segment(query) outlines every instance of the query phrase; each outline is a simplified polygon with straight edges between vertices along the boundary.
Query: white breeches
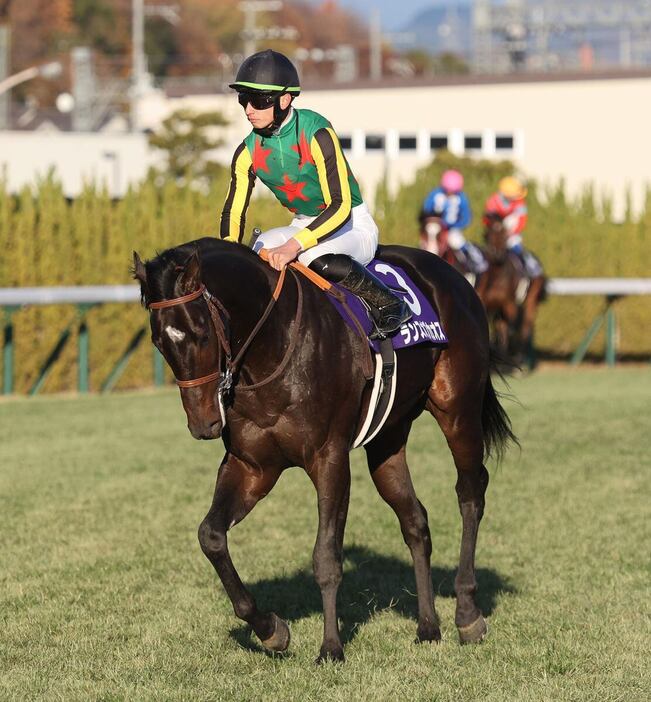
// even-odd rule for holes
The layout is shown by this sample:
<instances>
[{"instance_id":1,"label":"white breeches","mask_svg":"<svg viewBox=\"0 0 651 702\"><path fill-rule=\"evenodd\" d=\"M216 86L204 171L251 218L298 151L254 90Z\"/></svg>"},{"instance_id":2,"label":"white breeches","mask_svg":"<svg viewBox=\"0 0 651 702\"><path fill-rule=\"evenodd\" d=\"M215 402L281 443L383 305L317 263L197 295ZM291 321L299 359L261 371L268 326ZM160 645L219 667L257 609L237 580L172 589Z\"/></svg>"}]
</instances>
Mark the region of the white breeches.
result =
<instances>
[{"instance_id":1,"label":"white breeches","mask_svg":"<svg viewBox=\"0 0 651 702\"><path fill-rule=\"evenodd\" d=\"M351 210L351 216L347 223L324 241L300 253L297 260L307 266L315 259L325 254L334 253L340 253L347 254L363 265L367 265L373 258L378 245L378 229L366 205L362 203ZM282 245L317 218L303 215L296 215L289 226L275 228L265 231L259 236L254 245L253 249L257 254L262 248L269 249Z\"/></svg>"},{"instance_id":2,"label":"white breeches","mask_svg":"<svg viewBox=\"0 0 651 702\"><path fill-rule=\"evenodd\" d=\"M455 228L450 228L448 232L448 243L450 247L454 250L459 250L465 245L466 241L461 229Z\"/></svg>"}]
</instances>

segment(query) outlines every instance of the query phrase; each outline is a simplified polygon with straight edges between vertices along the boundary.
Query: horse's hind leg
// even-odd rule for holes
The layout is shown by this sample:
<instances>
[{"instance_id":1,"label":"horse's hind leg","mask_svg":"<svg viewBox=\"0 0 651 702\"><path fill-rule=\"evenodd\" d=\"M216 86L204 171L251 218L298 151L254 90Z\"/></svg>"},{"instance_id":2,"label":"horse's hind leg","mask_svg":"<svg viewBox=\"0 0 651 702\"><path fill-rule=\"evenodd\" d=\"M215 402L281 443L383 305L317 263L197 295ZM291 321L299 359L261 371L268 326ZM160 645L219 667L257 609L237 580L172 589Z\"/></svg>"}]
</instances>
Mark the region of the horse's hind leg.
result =
<instances>
[{"instance_id":1,"label":"horse's hind leg","mask_svg":"<svg viewBox=\"0 0 651 702\"><path fill-rule=\"evenodd\" d=\"M257 470L228 453L220 468L212 506L199 528L199 539L202 550L217 572L232 603L236 615L248 623L268 650L283 651L289 646L290 635L288 625L273 613L260 612L253 597L244 586L231 560L227 542L227 531L246 516L253 508L274 486L281 471L274 469Z\"/></svg>"},{"instance_id":2,"label":"horse's hind leg","mask_svg":"<svg viewBox=\"0 0 651 702\"><path fill-rule=\"evenodd\" d=\"M417 587L418 607L418 624L417 635L418 641L439 641L441 637L438 617L434 608L434 598L430 566L430 561L432 548L426 510L417 498L411 479L406 460L406 441L412 422L407 422L392 431L388 432L372 442L366 448L369 467L375 485L380 495L393 509L399 521L404 540L410 550L413 560Z\"/></svg>"},{"instance_id":3,"label":"horse's hind leg","mask_svg":"<svg viewBox=\"0 0 651 702\"><path fill-rule=\"evenodd\" d=\"M450 355L446 354L439 362L435 380L430 388L427 408L437 420L445 436L453 457L458 475L456 489L462 520L462 534L459 566L455 582L457 601L455 619L461 643L477 642L483 638L487 630L482 614L474 601L477 588L475 574L475 552L479 525L484 512L484 497L488 482L488 473L483 463L482 399L484 395L484 382L470 380L473 374L469 373L464 377L457 367L455 374L450 369ZM456 356L457 362L462 358L460 354Z\"/></svg>"}]
</instances>

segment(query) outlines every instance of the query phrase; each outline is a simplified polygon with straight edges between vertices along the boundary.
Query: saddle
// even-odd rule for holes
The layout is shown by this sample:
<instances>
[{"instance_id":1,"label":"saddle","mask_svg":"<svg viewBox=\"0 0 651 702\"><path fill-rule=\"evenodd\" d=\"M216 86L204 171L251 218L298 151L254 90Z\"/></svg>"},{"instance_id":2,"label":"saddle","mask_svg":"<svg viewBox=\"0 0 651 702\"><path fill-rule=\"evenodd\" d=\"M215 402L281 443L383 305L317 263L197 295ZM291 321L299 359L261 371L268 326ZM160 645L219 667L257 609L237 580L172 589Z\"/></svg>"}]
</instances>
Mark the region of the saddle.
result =
<instances>
[{"instance_id":1,"label":"saddle","mask_svg":"<svg viewBox=\"0 0 651 702\"><path fill-rule=\"evenodd\" d=\"M367 381L373 381L368 410L357 436L353 442L352 449L368 443L378 434L389 415L394 402L397 377L397 360L396 351L413 345L425 343L436 346L446 346L448 341L437 314L431 304L402 268L375 258L366 267L410 306L412 319L404 324L394 336L380 340L369 338L375 328L370 310L364 301L346 289L327 280L299 262L294 262L289 265L326 293L326 297L343 319L365 343L365 352L362 359L362 370ZM262 259L266 258L265 252L260 252Z\"/></svg>"}]
</instances>

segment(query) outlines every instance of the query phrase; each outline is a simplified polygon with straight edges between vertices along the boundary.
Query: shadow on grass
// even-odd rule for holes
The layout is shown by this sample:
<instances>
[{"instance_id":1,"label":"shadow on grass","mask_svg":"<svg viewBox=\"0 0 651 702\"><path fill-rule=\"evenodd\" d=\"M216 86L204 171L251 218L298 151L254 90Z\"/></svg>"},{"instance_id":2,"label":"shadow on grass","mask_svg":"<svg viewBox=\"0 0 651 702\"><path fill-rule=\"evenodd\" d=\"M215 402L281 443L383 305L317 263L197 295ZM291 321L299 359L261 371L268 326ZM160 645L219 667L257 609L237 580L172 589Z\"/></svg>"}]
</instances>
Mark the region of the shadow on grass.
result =
<instances>
[{"instance_id":1,"label":"shadow on grass","mask_svg":"<svg viewBox=\"0 0 651 702\"><path fill-rule=\"evenodd\" d=\"M412 619L416 629L417 607L414 572L412 565L396 558L384 556L363 546L350 546L344 549L344 575L338 598L338 615L343 624L341 633L344 644L354 639L358 628L371 619L376 612L391 609L404 617ZM311 570L301 570L291 575L260 581L247 586L262 611L275 611L281 618L293 622L322 611L321 595ZM478 584L477 603L484 615L491 615L500 594L517 592L515 587L492 569L480 568L475 571ZM432 567L432 578L436 597L454 598L455 569ZM250 650L265 651L251 635L250 628L244 625L232 629L229 634L240 645Z\"/></svg>"}]
</instances>

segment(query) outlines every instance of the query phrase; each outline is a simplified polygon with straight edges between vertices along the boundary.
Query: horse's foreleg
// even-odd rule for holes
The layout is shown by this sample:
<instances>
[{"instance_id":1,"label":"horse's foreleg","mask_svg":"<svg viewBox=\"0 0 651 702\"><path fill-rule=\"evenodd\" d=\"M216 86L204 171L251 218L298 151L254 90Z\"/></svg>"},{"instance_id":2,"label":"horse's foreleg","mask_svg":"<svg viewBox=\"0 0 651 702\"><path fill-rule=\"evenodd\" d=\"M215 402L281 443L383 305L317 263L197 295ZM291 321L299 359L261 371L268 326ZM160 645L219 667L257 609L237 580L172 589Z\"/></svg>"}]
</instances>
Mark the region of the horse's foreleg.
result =
<instances>
[{"instance_id":1,"label":"horse's foreleg","mask_svg":"<svg viewBox=\"0 0 651 702\"><path fill-rule=\"evenodd\" d=\"M308 472L317 490L318 510L318 532L313 554L313 567L316 581L320 588L323 602L324 630L323 640L317 662L321 663L329 659L343 661L344 655L338 625L336 600L338 589L342 579L342 561L343 541L348 508L350 489L350 470L347 446L339 450L330 450L325 454L318 457L308 468Z\"/></svg>"},{"instance_id":2,"label":"horse's foreleg","mask_svg":"<svg viewBox=\"0 0 651 702\"><path fill-rule=\"evenodd\" d=\"M273 613L260 612L253 597L243 584L232 562L228 548L227 531L246 516L253 508L273 487L282 471L277 468L261 471L228 454L220 467L213 501L210 510L200 525L198 534L201 548L215 569L232 603L236 616L248 623L267 649L283 652L288 646L290 637L288 625Z\"/></svg>"},{"instance_id":3,"label":"horse's foreleg","mask_svg":"<svg viewBox=\"0 0 651 702\"><path fill-rule=\"evenodd\" d=\"M426 510L416 496L406 461L406 441L411 423L395 431L381 436L367 447L367 458L373 481L380 495L394 511L399 521L404 540L411 552L415 573L418 602L418 619L417 640L421 642L428 641L439 641L441 637L439 620L434 608L434 597L431 574L430 561L432 548Z\"/></svg>"}]
</instances>

